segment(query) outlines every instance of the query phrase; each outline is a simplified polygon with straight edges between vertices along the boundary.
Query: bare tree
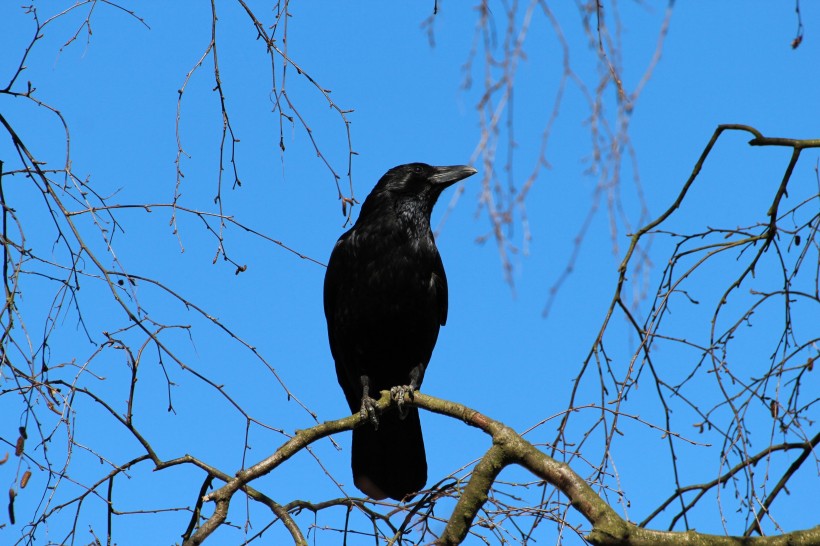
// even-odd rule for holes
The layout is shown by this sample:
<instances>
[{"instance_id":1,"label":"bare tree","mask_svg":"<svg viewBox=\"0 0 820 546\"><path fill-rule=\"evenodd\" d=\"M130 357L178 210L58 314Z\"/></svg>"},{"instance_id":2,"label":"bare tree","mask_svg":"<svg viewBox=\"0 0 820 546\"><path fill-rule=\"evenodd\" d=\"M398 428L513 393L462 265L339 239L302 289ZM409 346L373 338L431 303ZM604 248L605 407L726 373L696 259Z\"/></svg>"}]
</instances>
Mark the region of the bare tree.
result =
<instances>
[{"instance_id":1,"label":"bare tree","mask_svg":"<svg viewBox=\"0 0 820 546\"><path fill-rule=\"evenodd\" d=\"M288 48L289 4L282 0L263 10L248 2L210 3L208 40L178 85L175 175L167 202L126 202L76 164L69 124L59 105L42 101L25 71L40 48L89 46L98 11L114 10L138 27L150 24L133 10L105 0L81 0L43 16L36 5L22 8L31 24L31 40L15 51L19 58L0 93L0 100L17 100L63 127L59 159L22 118L0 113L0 124L14 154L0 158L4 289L0 367L0 440L9 447L1 468L11 470L6 530L20 528L17 544L86 542L116 544L118 518L148 518L163 525L188 524L168 534L197 545L238 528L246 543L283 528L295 544L307 544L314 533L378 543L533 543L548 526L559 539L577 535L594 544L820 544L820 526L791 532L779 525L778 514L796 507L778 503L800 480L817 480L817 382L813 367L820 353L816 317L820 315L820 186L814 140L769 137L750 125L719 125L672 203L653 219L643 198L639 175L623 181L624 161L638 165L629 135L630 116L659 59L672 16L672 1L662 17L656 49L632 90L624 85L619 3L576 1L581 24L598 70L592 81L584 80L574 69L564 25L548 2L476 3L476 34L465 67L467 87L477 66L484 72L477 110L481 126L473 161L481 165L485 185L478 205L487 215L486 239L495 240L509 282L512 255L528 245L526 202L530 187L548 165L549 138L568 86L575 86L587 100L590 141L589 168L598 181L588 213L578 228L574 252L550 294L555 295L569 274L594 216L605 209L614 253L621 256L610 303L575 379L565 410L521 432L463 405L419 394L405 402L464 422L488 435L487 451L404 504L351 497L324 464L321 439L365 424L359 415L321 423L316 413L298 398L269 357L179 286L167 270L138 271L119 256L137 240L127 226L167 223L176 245L186 250L184 231L203 227L213 242L213 259L237 275L247 271L242 244L264 245L321 270L322 262L238 218L227 205L227 188L243 185L240 141L220 60L222 10L235 10L269 65L270 101L284 158L288 132L298 132L322 166L348 220L358 202L353 192L354 140L349 107L340 105ZM715 154L741 162L764 147L790 152L779 179L766 181L769 194L763 215L751 213L745 224L679 224L681 211L698 206L691 194ZM549 25L562 54L560 84L547 104L538 155L524 178L515 171L517 134L513 114L517 70L534 17ZM210 205L187 201L186 100L207 72L221 128ZM650 512L632 518L629 501L642 493L622 486L623 442L645 441L646 454L675 484ZM298 433L240 393L225 370L196 364L197 343L212 336L226 341L218 357L240 362L266 388L277 383L281 400L265 400L302 423ZM339 493L321 501L280 498L265 476L285 476L287 460L301 456L315 458L316 474L303 482L330 481ZM207 433L224 412L239 425L239 464L190 453L187 443L159 440L162 427L174 426L185 441L222 442ZM334 119L336 135L315 131L303 105L318 100ZM693 457L720 468L714 479L693 482L680 466ZM697 533L693 521L704 514L717 514L724 535ZM153 486L156 475L164 477L161 497L145 496L142 504L121 490ZM623 193L632 192L640 206L634 219L624 212ZM657 287L647 288L647 272L655 262L663 272ZM797 165L814 159L814 178L795 175ZM749 135L752 149L732 148L732 134ZM801 45L804 29L797 2L798 29L792 47ZM21 520L18 508L24 495L34 509ZM434 42L436 13L423 24ZM330 524L317 523L320 514L342 514ZM379 409L394 412L389 396L381 397ZM101 529L88 515L93 510L103 514ZM748 345L756 347L758 358L748 359ZM630 232L625 252L617 243Z\"/></svg>"}]
</instances>

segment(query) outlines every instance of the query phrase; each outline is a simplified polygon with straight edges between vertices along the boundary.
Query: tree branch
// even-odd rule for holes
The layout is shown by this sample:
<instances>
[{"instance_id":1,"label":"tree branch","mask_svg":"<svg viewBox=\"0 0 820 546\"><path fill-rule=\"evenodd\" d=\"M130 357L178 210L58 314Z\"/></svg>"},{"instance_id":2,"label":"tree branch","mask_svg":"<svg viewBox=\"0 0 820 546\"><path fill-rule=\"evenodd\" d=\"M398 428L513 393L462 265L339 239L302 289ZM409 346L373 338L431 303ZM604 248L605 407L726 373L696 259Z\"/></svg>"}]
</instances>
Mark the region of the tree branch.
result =
<instances>
[{"instance_id":1,"label":"tree branch","mask_svg":"<svg viewBox=\"0 0 820 546\"><path fill-rule=\"evenodd\" d=\"M820 545L820 527L772 536L750 538L704 534L693 531L673 532L649 530L623 519L588 483L567 464L554 459L534 446L511 428L466 406L416 392L412 397L406 396L404 403L462 421L485 432L492 438L492 445L474 468L471 477L436 544L445 545L460 544L467 536L479 511L488 502L490 491L504 468L512 464L519 465L555 487L568 497L570 503L592 526L592 531L584 538L595 545L641 546L694 544L743 546ZM234 494L252 481L269 473L298 452L316 441L329 435L367 425L367 418L357 414L299 431L270 456L247 469L239 472L222 487L205 496L202 500L215 502L215 511L183 545L190 546L199 545L226 520L230 503ZM376 405L380 412L392 411L396 403L387 391L383 391ZM302 544L298 537L302 535L291 530L296 544Z\"/></svg>"}]
</instances>

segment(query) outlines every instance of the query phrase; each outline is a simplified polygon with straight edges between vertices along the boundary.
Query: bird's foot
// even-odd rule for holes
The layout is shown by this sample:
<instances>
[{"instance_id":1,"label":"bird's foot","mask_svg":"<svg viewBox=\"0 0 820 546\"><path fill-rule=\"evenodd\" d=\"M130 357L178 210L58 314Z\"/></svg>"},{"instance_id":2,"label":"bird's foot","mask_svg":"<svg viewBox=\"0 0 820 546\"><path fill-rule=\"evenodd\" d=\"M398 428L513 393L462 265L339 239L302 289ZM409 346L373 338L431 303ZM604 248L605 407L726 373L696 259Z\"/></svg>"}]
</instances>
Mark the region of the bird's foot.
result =
<instances>
[{"instance_id":1,"label":"bird's foot","mask_svg":"<svg viewBox=\"0 0 820 546\"><path fill-rule=\"evenodd\" d=\"M376 430L378 429L378 414L375 400L369 396L370 388L370 378L366 375L361 375L360 379L362 387L362 402L360 410L360 414L363 418L368 419Z\"/></svg>"},{"instance_id":2,"label":"bird's foot","mask_svg":"<svg viewBox=\"0 0 820 546\"><path fill-rule=\"evenodd\" d=\"M410 399L413 399L415 390L415 386L411 384L412 385L395 386L391 388L391 398L396 401L400 419L404 419L408 415L409 409L405 404L405 395L409 395Z\"/></svg>"},{"instance_id":3,"label":"bird's foot","mask_svg":"<svg viewBox=\"0 0 820 546\"><path fill-rule=\"evenodd\" d=\"M369 420L375 429L377 430L379 425L378 416L376 405L376 400L366 395L362 397L362 403L360 411L360 415L364 418Z\"/></svg>"}]
</instances>

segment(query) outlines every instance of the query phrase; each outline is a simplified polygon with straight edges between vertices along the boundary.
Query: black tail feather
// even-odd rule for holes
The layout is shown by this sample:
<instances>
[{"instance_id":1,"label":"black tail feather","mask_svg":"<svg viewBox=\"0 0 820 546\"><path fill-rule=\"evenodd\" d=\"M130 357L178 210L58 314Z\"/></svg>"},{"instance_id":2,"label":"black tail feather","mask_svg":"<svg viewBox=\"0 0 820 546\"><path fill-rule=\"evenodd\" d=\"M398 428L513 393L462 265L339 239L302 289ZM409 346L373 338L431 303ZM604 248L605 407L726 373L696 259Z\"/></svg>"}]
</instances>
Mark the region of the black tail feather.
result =
<instances>
[{"instance_id":1,"label":"black tail feather","mask_svg":"<svg viewBox=\"0 0 820 546\"><path fill-rule=\"evenodd\" d=\"M410 407L405 418L401 420L397 411L391 411L380 416L378 429L374 429L369 423L353 430L352 451L352 468L355 485L371 498L378 500L388 497L399 500L424 488L427 480L427 464L418 410Z\"/></svg>"}]
</instances>

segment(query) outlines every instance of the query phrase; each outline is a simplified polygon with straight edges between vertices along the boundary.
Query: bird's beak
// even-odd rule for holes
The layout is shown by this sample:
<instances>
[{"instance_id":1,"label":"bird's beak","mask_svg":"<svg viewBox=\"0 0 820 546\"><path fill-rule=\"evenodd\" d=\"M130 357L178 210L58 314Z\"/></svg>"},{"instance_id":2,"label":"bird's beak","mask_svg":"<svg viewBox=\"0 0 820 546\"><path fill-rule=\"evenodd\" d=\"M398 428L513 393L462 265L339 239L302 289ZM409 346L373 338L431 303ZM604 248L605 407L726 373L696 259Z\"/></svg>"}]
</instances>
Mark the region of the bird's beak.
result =
<instances>
[{"instance_id":1,"label":"bird's beak","mask_svg":"<svg viewBox=\"0 0 820 546\"><path fill-rule=\"evenodd\" d=\"M443 166L435 167L435 173L430 177L430 181L435 185L439 185L443 188L449 186L474 174L478 171L474 168L469 166L459 165L455 166Z\"/></svg>"}]
</instances>

